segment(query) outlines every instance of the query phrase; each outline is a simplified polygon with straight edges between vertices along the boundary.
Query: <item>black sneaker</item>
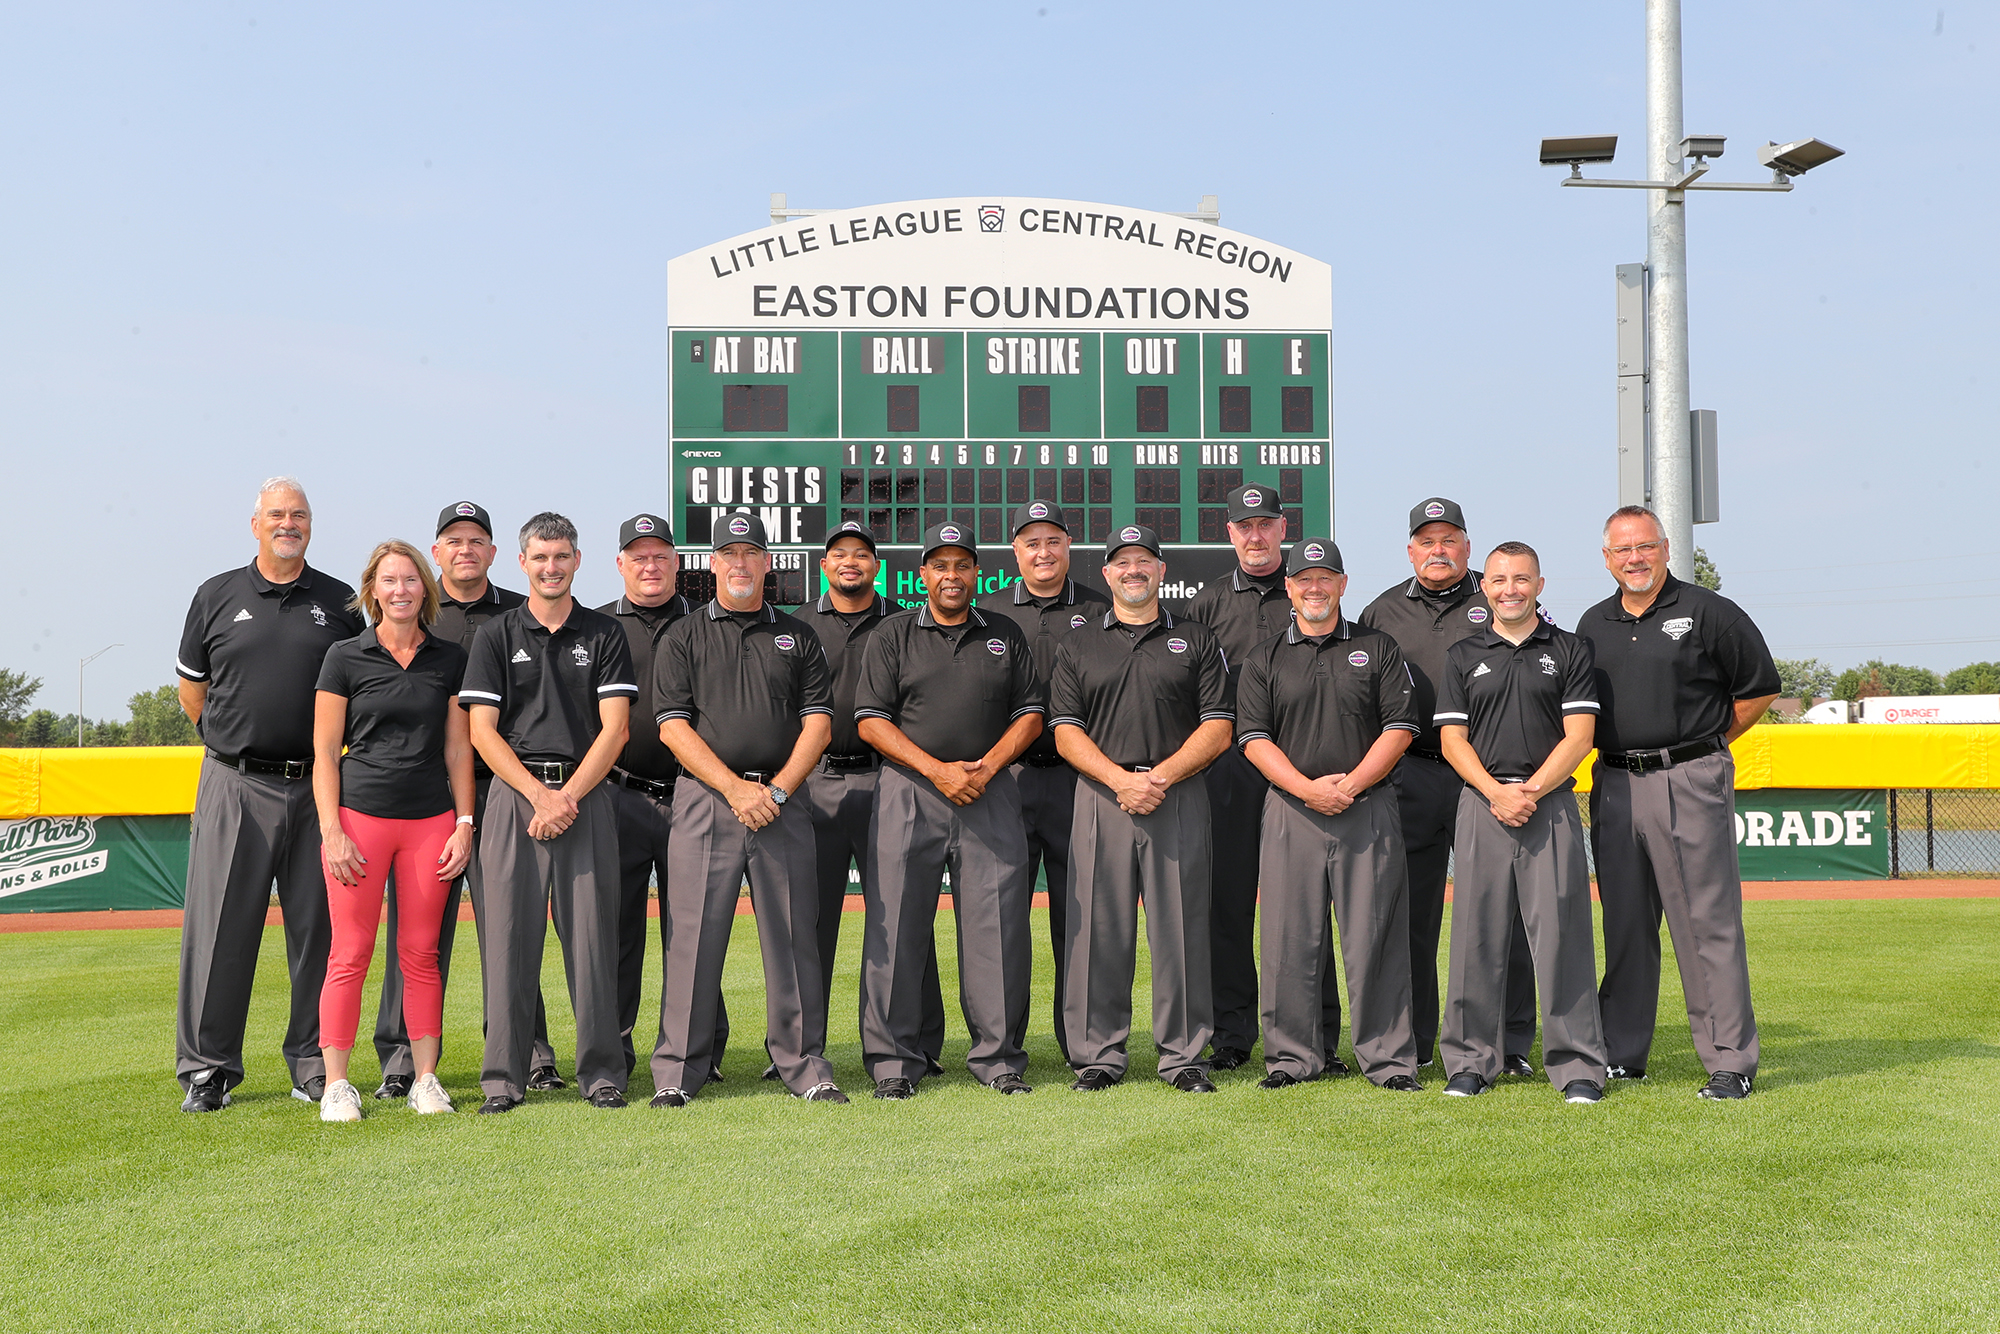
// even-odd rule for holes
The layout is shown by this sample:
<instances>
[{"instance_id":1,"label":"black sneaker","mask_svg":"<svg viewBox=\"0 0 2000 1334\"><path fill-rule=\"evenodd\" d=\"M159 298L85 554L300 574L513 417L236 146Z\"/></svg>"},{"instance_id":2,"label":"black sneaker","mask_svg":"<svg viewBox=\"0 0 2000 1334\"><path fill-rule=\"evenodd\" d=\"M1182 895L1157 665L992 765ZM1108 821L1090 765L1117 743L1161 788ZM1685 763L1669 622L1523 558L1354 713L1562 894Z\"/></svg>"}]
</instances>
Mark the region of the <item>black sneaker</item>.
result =
<instances>
[{"instance_id":1,"label":"black sneaker","mask_svg":"<svg viewBox=\"0 0 2000 1334\"><path fill-rule=\"evenodd\" d=\"M1602 1101L1604 1094L1603 1088L1594 1082L1586 1080L1575 1080L1567 1084L1562 1091L1566 1103L1577 1104L1592 1104Z\"/></svg>"},{"instance_id":2,"label":"black sneaker","mask_svg":"<svg viewBox=\"0 0 2000 1334\"><path fill-rule=\"evenodd\" d=\"M1091 1092L1100 1092L1110 1089L1119 1082L1119 1076L1104 1068L1091 1068L1082 1071L1070 1087L1072 1091Z\"/></svg>"},{"instance_id":3,"label":"black sneaker","mask_svg":"<svg viewBox=\"0 0 2000 1334\"><path fill-rule=\"evenodd\" d=\"M215 1112L230 1105L231 1099L223 1084L221 1077L218 1073L204 1082L190 1085L179 1110L188 1113L200 1113Z\"/></svg>"},{"instance_id":4,"label":"black sneaker","mask_svg":"<svg viewBox=\"0 0 2000 1334\"><path fill-rule=\"evenodd\" d=\"M537 1091L551 1091L565 1089L567 1084L554 1065L545 1065L532 1068L525 1085L527 1089Z\"/></svg>"},{"instance_id":5,"label":"black sneaker","mask_svg":"<svg viewBox=\"0 0 2000 1334\"><path fill-rule=\"evenodd\" d=\"M1195 1066L1189 1066L1179 1071L1170 1082L1173 1088L1184 1093L1211 1094L1217 1091L1216 1086L1208 1077L1206 1072Z\"/></svg>"},{"instance_id":6,"label":"black sneaker","mask_svg":"<svg viewBox=\"0 0 2000 1334\"><path fill-rule=\"evenodd\" d=\"M1476 1097L1487 1091L1489 1086L1483 1078L1475 1073L1468 1072L1451 1077L1444 1090L1445 1096L1460 1097Z\"/></svg>"},{"instance_id":7,"label":"black sneaker","mask_svg":"<svg viewBox=\"0 0 2000 1334\"><path fill-rule=\"evenodd\" d=\"M719 1083L724 1082L724 1074L719 1064L715 1064L711 1066L709 1078L707 1082L720 1084Z\"/></svg>"},{"instance_id":8,"label":"black sneaker","mask_svg":"<svg viewBox=\"0 0 2000 1334\"><path fill-rule=\"evenodd\" d=\"M407 1074L386 1075L373 1096L379 1100L407 1098L414 1083L413 1077Z\"/></svg>"},{"instance_id":9,"label":"black sneaker","mask_svg":"<svg viewBox=\"0 0 2000 1334\"><path fill-rule=\"evenodd\" d=\"M1394 1075L1383 1081L1378 1087L1388 1091L1411 1093L1422 1093L1425 1087L1411 1075Z\"/></svg>"},{"instance_id":10,"label":"black sneaker","mask_svg":"<svg viewBox=\"0 0 2000 1334\"><path fill-rule=\"evenodd\" d=\"M879 1100L896 1101L910 1100L916 1096L917 1090L916 1085L909 1079L898 1077L887 1077L876 1082L874 1097Z\"/></svg>"},{"instance_id":11,"label":"black sneaker","mask_svg":"<svg viewBox=\"0 0 2000 1334\"><path fill-rule=\"evenodd\" d=\"M476 1112L480 1115L502 1114L510 1112L520 1105L520 1101L504 1095L494 1095L485 1099Z\"/></svg>"},{"instance_id":12,"label":"black sneaker","mask_svg":"<svg viewBox=\"0 0 2000 1334\"><path fill-rule=\"evenodd\" d=\"M811 1087L801 1096L805 1101L839 1104L847 1104L850 1100L833 1082L825 1081Z\"/></svg>"},{"instance_id":13,"label":"black sneaker","mask_svg":"<svg viewBox=\"0 0 2000 1334\"><path fill-rule=\"evenodd\" d=\"M1503 1075L1522 1077L1533 1077L1535 1073L1534 1067L1525 1055L1509 1054L1503 1058L1501 1069Z\"/></svg>"},{"instance_id":14,"label":"black sneaker","mask_svg":"<svg viewBox=\"0 0 2000 1334\"><path fill-rule=\"evenodd\" d=\"M648 1105L653 1109L684 1108L692 1101L692 1095L678 1087L670 1087L656 1092Z\"/></svg>"},{"instance_id":15,"label":"black sneaker","mask_svg":"<svg viewBox=\"0 0 2000 1334\"><path fill-rule=\"evenodd\" d=\"M1248 1050L1233 1046L1220 1046L1213 1049L1210 1062L1212 1069L1220 1071L1234 1070L1246 1063L1249 1058Z\"/></svg>"},{"instance_id":16,"label":"black sneaker","mask_svg":"<svg viewBox=\"0 0 2000 1334\"><path fill-rule=\"evenodd\" d=\"M935 1077L944 1075L944 1068L936 1057L926 1056L926 1067L923 1077Z\"/></svg>"},{"instance_id":17,"label":"black sneaker","mask_svg":"<svg viewBox=\"0 0 2000 1334\"><path fill-rule=\"evenodd\" d=\"M1019 1073L1006 1072L992 1080L989 1084L990 1088L1004 1095L1031 1094L1034 1090Z\"/></svg>"},{"instance_id":18,"label":"black sneaker","mask_svg":"<svg viewBox=\"0 0 2000 1334\"><path fill-rule=\"evenodd\" d=\"M1273 1069L1258 1081L1257 1087L1266 1090L1280 1090L1309 1081L1282 1069Z\"/></svg>"},{"instance_id":19,"label":"black sneaker","mask_svg":"<svg viewBox=\"0 0 2000 1334\"><path fill-rule=\"evenodd\" d=\"M628 1102L624 1094L613 1088L606 1087L590 1094L586 1100L592 1107L603 1110L621 1109L627 1107Z\"/></svg>"},{"instance_id":20,"label":"black sneaker","mask_svg":"<svg viewBox=\"0 0 2000 1334\"><path fill-rule=\"evenodd\" d=\"M1721 1071L1713 1074L1707 1084L1697 1091L1699 1097L1712 1100L1737 1100L1747 1098L1751 1094L1753 1087L1753 1077L1733 1072Z\"/></svg>"},{"instance_id":21,"label":"black sneaker","mask_svg":"<svg viewBox=\"0 0 2000 1334\"><path fill-rule=\"evenodd\" d=\"M1607 1074L1610 1079L1636 1081L1642 1081L1647 1079L1647 1073L1645 1067L1614 1066L1608 1068Z\"/></svg>"},{"instance_id":22,"label":"black sneaker","mask_svg":"<svg viewBox=\"0 0 2000 1334\"><path fill-rule=\"evenodd\" d=\"M780 1079L780 1074L774 1062L768 1064L760 1077L763 1081L776 1081Z\"/></svg>"},{"instance_id":23,"label":"black sneaker","mask_svg":"<svg viewBox=\"0 0 2000 1334\"><path fill-rule=\"evenodd\" d=\"M1324 1052L1325 1060L1324 1072L1326 1076L1335 1078L1350 1075L1352 1071L1351 1067L1334 1052Z\"/></svg>"},{"instance_id":24,"label":"black sneaker","mask_svg":"<svg viewBox=\"0 0 2000 1334\"><path fill-rule=\"evenodd\" d=\"M293 1085L291 1095L294 1099L318 1105L323 1097L326 1083L325 1076L312 1076L302 1083Z\"/></svg>"}]
</instances>

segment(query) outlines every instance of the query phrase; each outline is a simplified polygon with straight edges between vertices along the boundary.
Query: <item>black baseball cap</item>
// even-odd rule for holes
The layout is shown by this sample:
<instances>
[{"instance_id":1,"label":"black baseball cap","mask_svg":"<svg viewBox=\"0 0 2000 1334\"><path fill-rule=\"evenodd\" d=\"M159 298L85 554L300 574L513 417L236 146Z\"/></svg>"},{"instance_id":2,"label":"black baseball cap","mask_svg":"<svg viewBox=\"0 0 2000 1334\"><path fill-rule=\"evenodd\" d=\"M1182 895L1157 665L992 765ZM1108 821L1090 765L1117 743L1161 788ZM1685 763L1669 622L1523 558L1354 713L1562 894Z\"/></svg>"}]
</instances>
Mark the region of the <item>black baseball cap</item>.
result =
<instances>
[{"instance_id":1,"label":"black baseball cap","mask_svg":"<svg viewBox=\"0 0 2000 1334\"><path fill-rule=\"evenodd\" d=\"M1065 513L1059 506L1044 500L1035 500L1017 508L1013 514L1010 535L1018 535L1021 530L1034 523L1048 523L1058 527L1069 533L1070 529Z\"/></svg>"},{"instance_id":2,"label":"black baseball cap","mask_svg":"<svg viewBox=\"0 0 2000 1334\"><path fill-rule=\"evenodd\" d=\"M855 537L865 542L872 554L877 550L875 535L870 528L858 522L849 520L827 533L822 550L830 550L837 541L849 537Z\"/></svg>"},{"instance_id":3,"label":"black baseball cap","mask_svg":"<svg viewBox=\"0 0 2000 1334\"><path fill-rule=\"evenodd\" d=\"M1136 545L1144 548L1157 557L1162 555L1159 539L1153 529L1145 526L1133 524L1116 529L1106 544L1104 558L1106 565L1124 547Z\"/></svg>"},{"instance_id":4,"label":"black baseball cap","mask_svg":"<svg viewBox=\"0 0 2000 1334\"><path fill-rule=\"evenodd\" d=\"M1428 523L1441 522L1450 524L1464 531L1466 526L1462 511L1457 503L1442 497L1431 497L1421 502L1411 510L1409 531L1412 536Z\"/></svg>"},{"instance_id":5,"label":"black baseball cap","mask_svg":"<svg viewBox=\"0 0 2000 1334\"><path fill-rule=\"evenodd\" d=\"M1279 505L1277 488L1268 485L1252 483L1231 490L1226 497L1228 508L1228 521L1234 523L1253 517L1284 518L1283 513Z\"/></svg>"},{"instance_id":6,"label":"black baseball cap","mask_svg":"<svg viewBox=\"0 0 2000 1334\"><path fill-rule=\"evenodd\" d=\"M1338 574L1344 573L1344 564L1339 548L1328 538L1306 538L1294 544L1289 550L1285 568L1287 576L1295 576L1306 570L1317 568L1326 569Z\"/></svg>"},{"instance_id":7,"label":"black baseball cap","mask_svg":"<svg viewBox=\"0 0 2000 1334\"><path fill-rule=\"evenodd\" d=\"M973 531L969 526L950 521L931 526L925 533L920 561L927 561L930 555L944 547L959 547L970 553L977 563L979 556Z\"/></svg>"},{"instance_id":8,"label":"black baseball cap","mask_svg":"<svg viewBox=\"0 0 2000 1334\"><path fill-rule=\"evenodd\" d=\"M623 523L620 529L618 550L622 551L632 543L642 537L654 537L664 542L669 546L675 546L672 529L666 520L656 515L643 513L634 516Z\"/></svg>"},{"instance_id":9,"label":"black baseball cap","mask_svg":"<svg viewBox=\"0 0 2000 1334\"><path fill-rule=\"evenodd\" d=\"M712 529L711 544L715 551L733 544L748 544L768 551L769 545L765 528L760 518L753 514L735 513L717 517Z\"/></svg>"},{"instance_id":10,"label":"black baseball cap","mask_svg":"<svg viewBox=\"0 0 2000 1334\"><path fill-rule=\"evenodd\" d=\"M447 506L440 512L434 536L439 535L454 523L462 521L473 522L485 530L489 539L494 535L490 516L484 508L470 501L461 501Z\"/></svg>"}]
</instances>

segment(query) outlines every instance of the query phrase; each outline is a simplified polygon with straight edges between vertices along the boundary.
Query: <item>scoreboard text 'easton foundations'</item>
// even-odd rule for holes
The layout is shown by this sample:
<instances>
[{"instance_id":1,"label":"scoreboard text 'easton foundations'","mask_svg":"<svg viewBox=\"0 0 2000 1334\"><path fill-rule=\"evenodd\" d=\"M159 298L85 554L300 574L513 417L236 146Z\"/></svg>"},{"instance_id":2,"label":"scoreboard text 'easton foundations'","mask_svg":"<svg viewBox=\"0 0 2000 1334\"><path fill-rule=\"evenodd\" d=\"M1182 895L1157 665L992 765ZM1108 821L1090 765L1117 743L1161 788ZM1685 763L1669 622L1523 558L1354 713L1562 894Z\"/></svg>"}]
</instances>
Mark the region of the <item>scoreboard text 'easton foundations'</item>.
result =
<instances>
[{"instance_id":1,"label":"scoreboard text 'easton foundations'","mask_svg":"<svg viewBox=\"0 0 2000 1334\"><path fill-rule=\"evenodd\" d=\"M790 606L818 595L817 549L829 529L848 519L870 526L882 548L884 595L906 606L922 601L915 573L920 532L948 519L975 531L982 550L981 596L995 595L1016 579L1006 523L1014 507L1041 498L1069 511L1078 547L1072 574L1099 586L1100 549L1116 523L1139 521L1160 534L1169 568L1164 597L1178 603L1235 567L1225 528L1227 491L1250 481L1278 491L1292 536L1332 530L1328 265L1279 245L1168 214L1069 201L991 197L907 202L825 213L766 228L678 257L669 263L670 513L689 557L682 585L693 598L709 595L704 549L721 514L757 512L774 542L774 600Z\"/></svg>"}]
</instances>

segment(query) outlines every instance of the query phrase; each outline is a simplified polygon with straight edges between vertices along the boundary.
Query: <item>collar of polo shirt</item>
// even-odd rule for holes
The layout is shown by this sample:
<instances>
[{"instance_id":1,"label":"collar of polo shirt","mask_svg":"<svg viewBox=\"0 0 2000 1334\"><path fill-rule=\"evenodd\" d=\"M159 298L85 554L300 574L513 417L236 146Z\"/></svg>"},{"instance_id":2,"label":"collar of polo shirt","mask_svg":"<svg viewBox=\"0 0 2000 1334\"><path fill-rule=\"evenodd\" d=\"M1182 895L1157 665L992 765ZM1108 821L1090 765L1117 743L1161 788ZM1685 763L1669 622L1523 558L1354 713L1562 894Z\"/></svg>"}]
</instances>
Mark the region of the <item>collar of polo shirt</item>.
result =
<instances>
[{"instance_id":1,"label":"collar of polo shirt","mask_svg":"<svg viewBox=\"0 0 2000 1334\"><path fill-rule=\"evenodd\" d=\"M1352 622L1342 614L1338 619L1336 627L1325 636L1309 636L1300 631L1296 616L1286 630L1286 642L1291 645L1296 645L1308 638L1342 640L1351 639L1353 635Z\"/></svg>"},{"instance_id":2,"label":"collar of polo shirt","mask_svg":"<svg viewBox=\"0 0 2000 1334\"><path fill-rule=\"evenodd\" d=\"M277 583L266 578L261 572L254 559L248 566L249 577L260 593L280 589L312 589L313 568L302 561L299 576L289 583Z\"/></svg>"},{"instance_id":3,"label":"collar of polo shirt","mask_svg":"<svg viewBox=\"0 0 2000 1334\"><path fill-rule=\"evenodd\" d=\"M877 594L866 609L861 614L871 614L879 617L889 614L886 599ZM835 607L829 593L823 592L815 605L816 611L820 614L840 614Z\"/></svg>"},{"instance_id":4,"label":"collar of polo shirt","mask_svg":"<svg viewBox=\"0 0 2000 1334\"><path fill-rule=\"evenodd\" d=\"M1635 616L1624 609L1622 603L1622 586L1606 604L1605 620L1635 622L1644 620L1660 609L1675 603L1684 584L1669 572L1663 572L1663 581L1660 591L1645 611Z\"/></svg>"},{"instance_id":5,"label":"collar of polo shirt","mask_svg":"<svg viewBox=\"0 0 2000 1334\"><path fill-rule=\"evenodd\" d=\"M708 619L714 621L740 615L746 616L753 614L748 612L733 612L723 607L718 600L712 600L707 606ZM768 602L760 605L757 614L758 620L763 623L775 622L777 618L776 612Z\"/></svg>"},{"instance_id":6,"label":"collar of polo shirt","mask_svg":"<svg viewBox=\"0 0 2000 1334\"><path fill-rule=\"evenodd\" d=\"M968 626L987 627L988 623L975 605L968 607L969 617L968 621L957 625L943 625L935 620L930 604L926 602L918 609L917 622L921 627L945 630L963 629Z\"/></svg>"},{"instance_id":7,"label":"collar of polo shirt","mask_svg":"<svg viewBox=\"0 0 2000 1334\"><path fill-rule=\"evenodd\" d=\"M1145 628L1171 629L1175 623L1171 613L1161 605L1158 619ZM1101 625L1101 629L1108 630L1125 624L1117 619L1115 609L1105 611ZM1125 628L1137 629L1142 628L1138 626L1129 626Z\"/></svg>"},{"instance_id":8,"label":"collar of polo shirt","mask_svg":"<svg viewBox=\"0 0 2000 1334\"><path fill-rule=\"evenodd\" d=\"M1282 563L1271 575L1251 575L1242 569L1240 565L1232 572L1232 590L1239 593L1254 590L1262 594L1269 594L1274 589L1282 589L1286 580Z\"/></svg>"},{"instance_id":9,"label":"collar of polo shirt","mask_svg":"<svg viewBox=\"0 0 2000 1334\"><path fill-rule=\"evenodd\" d=\"M1013 604L1017 606L1038 603L1042 600L1029 592L1025 580L1017 580L1013 586ZM1050 605L1074 605L1076 601L1074 581L1066 576L1063 587L1058 594L1053 596Z\"/></svg>"},{"instance_id":10,"label":"collar of polo shirt","mask_svg":"<svg viewBox=\"0 0 2000 1334\"><path fill-rule=\"evenodd\" d=\"M1477 638L1482 647L1506 647L1519 648L1537 640L1548 641L1552 639L1550 632L1552 627L1537 613L1534 627L1526 637L1518 645L1504 636L1500 635L1496 627L1490 623L1482 629Z\"/></svg>"},{"instance_id":11,"label":"collar of polo shirt","mask_svg":"<svg viewBox=\"0 0 2000 1334\"><path fill-rule=\"evenodd\" d=\"M687 615L691 608L683 594L677 592L665 602L652 606L641 606L630 601L629 596L621 594L616 604L615 615L638 615L644 613L663 613L671 611L678 615Z\"/></svg>"}]
</instances>

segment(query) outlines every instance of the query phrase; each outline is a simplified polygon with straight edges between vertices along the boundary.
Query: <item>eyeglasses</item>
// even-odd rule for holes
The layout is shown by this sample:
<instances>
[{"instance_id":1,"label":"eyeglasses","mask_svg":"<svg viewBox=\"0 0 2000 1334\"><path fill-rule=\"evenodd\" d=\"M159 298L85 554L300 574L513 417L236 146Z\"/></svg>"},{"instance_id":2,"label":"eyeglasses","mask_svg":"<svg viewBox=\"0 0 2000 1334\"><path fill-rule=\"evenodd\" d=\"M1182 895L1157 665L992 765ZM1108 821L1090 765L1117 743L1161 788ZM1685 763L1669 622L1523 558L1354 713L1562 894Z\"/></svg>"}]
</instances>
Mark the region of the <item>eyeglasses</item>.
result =
<instances>
[{"instance_id":1,"label":"eyeglasses","mask_svg":"<svg viewBox=\"0 0 2000 1334\"><path fill-rule=\"evenodd\" d=\"M1651 555L1662 547L1663 543L1658 540L1650 542L1604 548L1606 552L1618 559L1628 558L1635 554Z\"/></svg>"}]
</instances>

